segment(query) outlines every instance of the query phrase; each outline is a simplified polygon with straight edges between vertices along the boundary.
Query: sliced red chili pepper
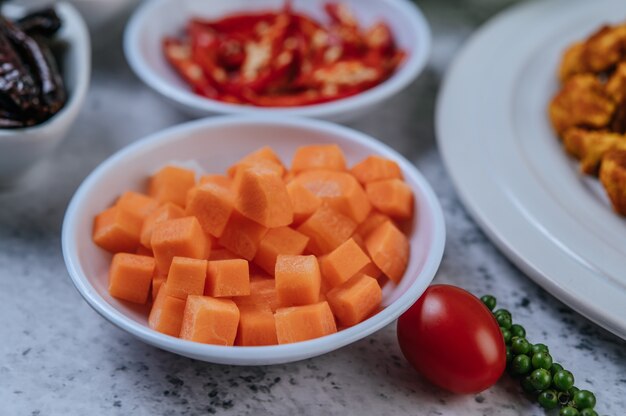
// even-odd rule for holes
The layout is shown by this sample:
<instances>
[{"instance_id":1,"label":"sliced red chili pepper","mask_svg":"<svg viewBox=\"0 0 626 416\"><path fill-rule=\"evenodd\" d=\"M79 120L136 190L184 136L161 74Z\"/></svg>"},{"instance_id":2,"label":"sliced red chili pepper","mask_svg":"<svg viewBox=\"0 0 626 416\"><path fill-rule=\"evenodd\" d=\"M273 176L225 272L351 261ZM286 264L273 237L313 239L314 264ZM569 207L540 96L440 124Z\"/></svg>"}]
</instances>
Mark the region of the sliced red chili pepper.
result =
<instances>
[{"instance_id":1,"label":"sliced red chili pepper","mask_svg":"<svg viewBox=\"0 0 626 416\"><path fill-rule=\"evenodd\" d=\"M358 22L350 10L345 4L341 3L328 3L323 7L331 20L334 24L341 26L354 28L354 29L358 28Z\"/></svg>"},{"instance_id":2,"label":"sliced red chili pepper","mask_svg":"<svg viewBox=\"0 0 626 416\"><path fill-rule=\"evenodd\" d=\"M192 87L195 92L210 98L217 98L218 92L206 77L201 66L192 60L191 46L176 39L168 38L163 39L163 48L165 56L168 61L176 70Z\"/></svg>"},{"instance_id":3,"label":"sliced red chili pepper","mask_svg":"<svg viewBox=\"0 0 626 416\"><path fill-rule=\"evenodd\" d=\"M193 61L199 64L208 80L217 88L218 88L227 81L227 74L225 70L219 66L217 61L218 57L218 36L214 31L191 21L187 28L187 31L191 41L191 53Z\"/></svg>"},{"instance_id":4,"label":"sliced red chili pepper","mask_svg":"<svg viewBox=\"0 0 626 416\"><path fill-rule=\"evenodd\" d=\"M199 24L209 28L219 33L228 34L238 34L248 37L252 36L256 27L260 22L268 25L272 24L276 17L276 12L262 12L264 13L248 14L238 14L229 16L216 21L197 19L192 20Z\"/></svg>"}]
</instances>

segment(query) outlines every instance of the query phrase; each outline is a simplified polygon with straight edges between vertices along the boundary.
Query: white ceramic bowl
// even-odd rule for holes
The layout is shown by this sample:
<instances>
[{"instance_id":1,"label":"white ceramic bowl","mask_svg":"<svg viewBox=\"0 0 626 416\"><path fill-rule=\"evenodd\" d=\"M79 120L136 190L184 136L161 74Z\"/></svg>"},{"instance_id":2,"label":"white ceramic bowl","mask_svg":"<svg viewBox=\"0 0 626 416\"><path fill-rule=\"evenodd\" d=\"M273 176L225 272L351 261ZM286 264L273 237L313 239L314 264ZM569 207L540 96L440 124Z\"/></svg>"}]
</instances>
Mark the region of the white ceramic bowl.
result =
<instances>
[{"instance_id":1,"label":"white ceramic bowl","mask_svg":"<svg viewBox=\"0 0 626 416\"><path fill-rule=\"evenodd\" d=\"M125 33L124 48L127 60L139 78L149 86L194 116L205 116L215 114L268 114L286 116L303 116L338 121L347 121L363 115L403 89L417 77L425 65L430 52L431 38L428 23L417 7L408 0L340 0L353 10L362 25L370 25L382 19L388 23L399 46L408 53L407 59L389 79L377 86L351 97L323 104L288 108L266 108L226 103L202 97L193 93L190 88L170 66L163 56L161 44L163 37L179 34L191 17L198 16L213 19L235 12L261 10L279 10L285 0L179 0L152 0L139 7L129 22ZM323 20L323 6L329 0L293 0L295 10Z\"/></svg>"},{"instance_id":2,"label":"white ceramic bowl","mask_svg":"<svg viewBox=\"0 0 626 416\"><path fill-rule=\"evenodd\" d=\"M54 150L65 136L79 113L87 92L90 77L91 59L90 39L87 28L82 18L74 7L67 3L57 3L55 7L64 24L56 36L68 45L62 60L63 75L68 94L68 101L60 111L44 123L34 126L21 129L0 129L0 186L12 186L42 158ZM10 5L4 9L9 17L21 16L23 9Z\"/></svg>"},{"instance_id":3,"label":"white ceramic bowl","mask_svg":"<svg viewBox=\"0 0 626 416\"><path fill-rule=\"evenodd\" d=\"M167 129L128 146L106 160L87 177L75 194L66 212L62 234L63 253L69 273L76 287L88 303L101 315L119 327L151 345L179 354L204 361L238 365L262 365L289 362L320 355L358 340L389 324L414 303L433 279L442 258L445 238L445 229L443 215L437 199L430 186L416 168L394 150L366 135L351 129L325 122L298 118L280 119L273 117L232 116L198 120ZM165 335L152 330L147 326L145 309L130 307L107 294L108 272L111 255L96 246L91 240L93 219L96 214L112 204L118 195L129 189L141 190L145 185L147 175L169 162L196 160L207 172L223 172L230 164L263 145L270 145L285 162L290 161L296 147L312 143L337 143L345 152L348 162L352 164L371 154L378 154L399 162L406 180L415 193L416 221L410 236L411 256L405 276L397 287L387 283L383 291L383 303L387 308L362 323L334 334L313 340L287 345L256 347L230 347L200 344Z\"/></svg>"}]
</instances>

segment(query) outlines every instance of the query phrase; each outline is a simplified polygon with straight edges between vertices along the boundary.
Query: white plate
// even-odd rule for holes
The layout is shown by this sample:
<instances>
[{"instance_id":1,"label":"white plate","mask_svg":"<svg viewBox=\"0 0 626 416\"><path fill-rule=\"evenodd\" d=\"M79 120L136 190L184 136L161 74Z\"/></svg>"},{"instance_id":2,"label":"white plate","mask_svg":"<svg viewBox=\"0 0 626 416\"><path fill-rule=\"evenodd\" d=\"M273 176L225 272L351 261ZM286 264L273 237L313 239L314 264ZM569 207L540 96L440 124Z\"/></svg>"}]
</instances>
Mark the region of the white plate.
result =
<instances>
[{"instance_id":1,"label":"white plate","mask_svg":"<svg viewBox=\"0 0 626 416\"><path fill-rule=\"evenodd\" d=\"M62 245L65 262L74 284L86 301L101 315L122 329L150 344L169 351L200 360L224 364L245 365L262 365L289 362L320 355L361 339L392 322L415 302L431 282L441 262L445 239L445 229L442 211L434 192L416 168L395 151L371 137L351 129L325 122L304 119L264 117L221 117L190 122L158 132L119 151L104 162L87 177L75 194L67 210L63 224ZM312 340L285 345L254 347L229 347L196 343L158 333L147 326L147 312L111 297L108 292L108 271L111 255L94 245L91 238L93 219L96 214L112 204L123 191L130 189L143 190L147 175L168 163L194 160L208 172L222 172L235 161L264 145L270 145L285 162L290 161L297 147L313 143L336 143L342 148L350 166L370 154L378 154L396 161L403 171L406 182L414 192L416 218L410 233L411 254L405 275L399 285L386 284L383 290L383 310L359 324L331 335Z\"/></svg>"},{"instance_id":2,"label":"white plate","mask_svg":"<svg viewBox=\"0 0 626 416\"><path fill-rule=\"evenodd\" d=\"M539 284L574 309L622 338L626 338L626 221L613 213L606 198L595 183L579 173L577 165L564 152L552 129L547 116L547 104L559 87L556 72L563 50L574 41L585 38L603 24L626 20L626 2L622 0L557 0L528 3L508 10L492 20L477 32L460 53L446 77L437 106L437 136L446 166L465 205L488 235L510 259Z\"/></svg>"}]
</instances>

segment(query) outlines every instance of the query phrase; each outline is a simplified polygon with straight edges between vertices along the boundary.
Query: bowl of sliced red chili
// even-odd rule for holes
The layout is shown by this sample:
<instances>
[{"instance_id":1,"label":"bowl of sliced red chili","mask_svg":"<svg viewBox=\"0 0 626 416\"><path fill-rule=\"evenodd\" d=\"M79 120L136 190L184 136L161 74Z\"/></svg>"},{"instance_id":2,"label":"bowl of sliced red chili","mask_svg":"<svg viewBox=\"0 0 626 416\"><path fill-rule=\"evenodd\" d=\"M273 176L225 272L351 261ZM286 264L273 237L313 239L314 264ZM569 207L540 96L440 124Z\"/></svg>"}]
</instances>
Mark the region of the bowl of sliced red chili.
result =
<instances>
[{"instance_id":1,"label":"bowl of sliced red chili","mask_svg":"<svg viewBox=\"0 0 626 416\"><path fill-rule=\"evenodd\" d=\"M187 0L179 2L168 0L153 0L142 5L130 19L125 33L124 46L126 57L132 69L147 85L183 109L197 116L216 114L264 114L313 117L338 121L347 121L362 116L408 86L424 68L429 55L431 39L428 24L419 9L409 0L295 0L291 1L275 0Z\"/></svg>"}]
</instances>

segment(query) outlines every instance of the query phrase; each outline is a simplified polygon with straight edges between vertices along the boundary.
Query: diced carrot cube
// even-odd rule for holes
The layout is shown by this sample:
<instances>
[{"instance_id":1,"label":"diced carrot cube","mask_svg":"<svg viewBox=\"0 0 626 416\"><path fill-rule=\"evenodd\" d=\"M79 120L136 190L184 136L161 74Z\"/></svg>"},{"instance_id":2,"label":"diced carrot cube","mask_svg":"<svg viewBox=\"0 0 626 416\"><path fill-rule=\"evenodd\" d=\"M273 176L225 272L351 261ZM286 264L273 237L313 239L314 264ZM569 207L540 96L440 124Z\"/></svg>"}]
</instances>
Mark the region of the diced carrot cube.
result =
<instances>
[{"instance_id":1,"label":"diced carrot cube","mask_svg":"<svg viewBox=\"0 0 626 416\"><path fill-rule=\"evenodd\" d=\"M167 295L165 290L167 283L166 281L158 293L151 309L148 320L149 327L159 332L169 335L177 337L179 336L182 324L184 311L186 302L182 299Z\"/></svg>"},{"instance_id":2,"label":"diced carrot cube","mask_svg":"<svg viewBox=\"0 0 626 416\"><path fill-rule=\"evenodd\" d=\"M184 210L175 204L167 202L161 206L147 217L143 223L140 236L140 241L143 247L151 248L151 241L152 233L156 224L168 220L184 217Z\"/></svg>"},{"instance_id":3,"label":"diced carrot cube","mask_svg":"<svg viewBox=\"0 0 626 416\"><path fill-rule=\"evenodd\" d=\"M221 236L233 210L234 206L234 196L230 190L221 186L211 183L205 183L190 190L187 197L187 205L185 209L186 215L195 216L198 220L204 232L218 238Z\"/></svg>"},{"instance_id":4,"label":"diced carrot cube","mask_svg":"<svg viewBox=\"0 0 626 416\"><path fill-rule=\"evenodd\" d=\"M238 256L227 249L212 249L209 257L209 261L220 260L225 260L236 259L240 258Z\"/></svg>"},{"instance_id":5,"label":"diced carrot cube","mask_svg":"<svg viewBox=\"0 0 626 416\"><path fill-rule=\"evenodd\" d=\"M268 307L273 313L278 307L275 284L275 280L270 278L258 279L251 275L250 286L250 295L246 296L234 296L232 299L239 305L258 305Z\"/></svg>"},{"instance_id":6,"label":"diced carrot cube","mask_svg":"<svg viewBox=\"0 0 626 416\"><path fill-rule=\"evenodd\" d=\"M376 181L390 179L403 179L402 171L396 162L376 155L371 155L352 167L350 171L355 178L361 183L364 184Z\"/></svg>"},{"instance_id":7,"label":"diced carrot cube","mask_svg":"<svg viewBox=\"0 0 626 416\"><path fill-rule=\"evenodd\" d=\"M319 299L321 280L321 276L319 267L316 256L280 255L276 259L275 276L276 293L278 303L281 307L292 306L296 306L316 303Z\"/></svg>"},{"instance_id":8,"label":"diced carrot cube","mask_svg":"<svg viewBox=\"0 0 626 416\"><path fill-rule=\"evenodd\" d=\"M166 280L166 276L160 275L153 275L152 282L152 300L155 301L161 287L162 287Z\"/></svg>"},{"instance_id":9,"label":"diced carrot cube","mask_svg":"<svg viewBox=\"0 0 626 416\"><path fill-rule=\"evenodd\" d=\"M366 219L372 208L365 191L356 179L348 173L323 170L313 170L301 173L294 179L292 183L298 183L302 185L327 204L339 212L353 219L356 223L360 223Z\"/></svg>"},{"instance_id":10,"label":"diced carrot cube","mask_svg":"<svg viewBox=\"0 0 626 416\"><path fill-rule=\"evenodd\" d=\"M114 206L103 211L95 217L93 229L93 239L96 245L112 253L121 252L134 252L137 248L142 224L141 220L129 212Z\"/></svg>"},{"instance_id":11,"label":"diced carrot cube","mask_svg":"<svg viewBox=\"0 0 626 416\"><path fill-rule=\"evenodd\" d=\"M338 171L346 171L346 163L345 158L341 149L338 145L334 144L328 145L312 145L299 147L294 155L292 163L292 170L297 173L307 170L313 170L322 169Z\"/></svg>"},{"instance_id":12,"label":"diced carrot cube","mask_svg":"<svg viewBox=\"0 0 626 416\"><path fill-rule=\"evenodd\" d=\"M387 221L376 228L367 238L365 243L369 254L373 261L380 270L395 283L399 283L406 269L409 259L409 243L406 237L391 221Z\"/></svg>"},{"instance_id":13,"label":"diced carrot cube","mask_svg":"<svg viewBox=\"0 0 626 416\"><path fill-rule=\"evenodd\" d=\"M411 218L413 210L413 195L412 191L408 185L399 179L391 179L368 183L366 186L366 191L370 202L377 210L394 218L406 219Z\"/></svg>"},{"instance_id":14,"label":"diced carrot cube","mask_svg":"<svg viewBox=\"0 0 626 416\"><path fill-rule=\"evenodd\" d=\"M239 325L235 345L246 346L253 346L274 345L278 343L276 333L276 329L274 316L271 310L267 307L256 305L238 305L240 316Z\"/></svg>"},{"instance_id":15,"label":"diced carrot cube","mask_svg":"<svg viewBox=\"0 0 626 416\"><path fill-rule=\"evenodd\" d=\"M328 206L322 205L317 211L296 229L311 239L306 249L317 255L325 254L333 250L351 237L357 225L353 220L345 216Z\"/></svg>"},{"instance_id":16,"label":"diced carrot cube","mask_svg":"<svg viewBox=\"0 0 626 416\"><path fill-rule=\"evenodd\" d=\"M136 303L143 304L147 301L155 265L154 259L151 257L125 253L118 253L113 256L110 268L109 277L109 293L114 297Z\"/></svg>"},{"instance_id":17,"label":"diced carrot cube","mask_svg":"<svg viewBox=\"0 0 626 416\"><path fill-rule=\"evenodd\" d=\"M261 240L268 230L268 228L257 223L245 217L235 210L232 214L221 236L218 241L221 246L228 249L239 256L251 262L255 255Z\"/></svg>"},{"instance_id":18,"label":"diced carrot cube","mask_svg":"<svg viewBox=\"0 0 626 416\"><path fill-rule=\"evenodd\" d=\"M182 324L180 332L180 338L202 343L228 346L232 346L236 337L240 314L238 308L232 300L228 299L220 299L204 296L194 296L188 297L184 311Z\"/></svg>"},{"instance_id":19,"label":"diced carrot cube","mask_svg":"<svg viewBox=\"0 0 626 416\"><path fill-rule=\"evenodd\" d=\"M333 314L327 302L323 301L315 304L291 307L278 309L275 314L275 321L278 343L283 344L299 342L324 336L337 332L337 329Z\"/></svg>"},{"instance_id":20,"label":"diced carrot cube","mask_svg":"<svg viewBox=\"0 0 626 416\"><path fill-rule=\"evenodd\" d=\"M167 295L176 297L181 299L185 299L191 295L202 295L204 291L207 269L207 261L205 260L181 257L173 257L167 278L167 283L166 287Z\"/></svg>"},{"instance_id":21,"label":"diced carrot cube","mask_svg":"<svg viewBox=\"0 0 626 416\"><path fill-rule=\"evenodd\" d=\"M336 287L342 284L348 280L369 264L371 261L368 256L352 238L342 244L326 256L321 264L321 269L324 281L328 283L330 287Z\"/></svg>"},{"instance_id":22,"label":"diced carrot cube","mask_svg":"<svg viewBox=\"0 0 626 416\"><path fill-rule=\"evenodd\" d=\"M366 275L356 275L340 286L335 288L327 293L328 302L334 314L340 323L345 326L352 326L357 324L376 312L380 306L382 299L382 291L376 279Z\"/></svg>"},{"instance_id":23,"label":"diced carrot cube","mask_svg":"<svg viewBox=\"0 0 626 416\"><path fill-rule=\"evenodd\" d=\"M195 172L191 170L175 166L166 166L150 178L149 187L149 195L157 199L160 203L171 202L183 207L185 206L187 192L195 185Z\"/></svg>"},{"instance_id":24,"label":"diced carrot cube","mask_svg":"<svg viewBox=\"0 0 626 416\"><path fill-rule=\"evenodd\" d=\"M122 194L115 203L116 206L130 213L143 222L145 219L159 207L159 202L155 199L146 195L137 192L127 191Z\"/></svg>"},{"instance_id":25,"label":"diced carrot cube","mask_svg":"<svg viewBox=\"0 0 626 416\"><path fill-rule=\"evenodd\" d=\"M204 288L204 294L208 296L217 297L245 296L250 294L250 281L248 263L245 259L234 259L230 260L223 260L209 261L206 276L206 284Z\"/></svg>"},{"instance_id":26,"label":"diced carrot cube","mask_svg":"<svg viewBox=\"0 0 626 416\"><path fill-rule=\"evenodd\" d=\"M279 254L299 255L303 253L308 243L309 238L299 232L288 227L271 228L264 236L260 243L256 254L254 258L254 262L272 276L275 270L276 259Z\"/></svg>"},{"instance_id":27,"label":"diced carrot cube","mask_svg":"<svg viewBox=\"0 0 626 416\"><path fill-rule=\"evenodd\" d=\"M226 189L230 189L232 185L232 179L224 175L212 174L207 175L200 176L199 182L199 186L204 184L209 183L220 186Z\"/></svg>"},{"instance_id":28,"label":"diced carrot cube","mask_svg":"<svg viewBox=\"0 0 626 416\"><path fill-rule=\"evenodd\" d=\"M287 184L287 189L293 209L293 215L294 213L293 222L295 224L299 224L309 217L318 209L322 202L320 198L300 183L295 181L292 181Z\"/></svg>"},{"instance_id":29,"label":"diced carrot cube","mask_svg":"<svg viewBox=\"0 0 626 416\"><path fill-rule=\"evenodd\" d=\"M151 244L155 257L157 268L161 274L168 273L173 257L177 256L198 259L206 259L210 250L210 240L206 238L198 221L195 217L182 217L161 222L155 225L151 239Z\"/></svg>"},{"instance_id":30,"label":"diced carrot cube","mask_svg":"<svg viewBox=\"0 0 626 416\"><path fill-rule=\"evenodd\" d=\"M270 169L282 176L286 169L284 167L280 159L276 154L269 146L265 146L256 151L249 154L244 157L238 162L228 169L228 174L232 177L236 176L237 170L242 167L262 166L268 169Z\"/></svg>"},{"instance_id":31,"label":"diced carrot cube","mask_svg":"<svg viewBox=\"0 0 626 416\"><path fill-rule=\"evenodd\" d=\"M286 187L281 177L273 171L260 167L250 167L243 169L239 169L235 178L234 185L236 196L236 206L238 211L245 216L266 227L277 227L289 225L293 220L293 211Z\"/></svg>"},{"instance_id":32,"label":"diced carrot cube","mask_svg":"<svg viewBox=\"0 0 626 416\"><path fill-rule=\"evenodd\" d=\"M357 228L355 232L357 234L361 237L365 238L375 229L381 224L385 222L390 220L390 217L377 211L372 210L368 216Z\"/></svg>"},{"instance_id":33,"label":"diced carrot cube","mask_svg":"<svg viewBox=\"0 0 626 416\"><path fill-rule=\"evenodd\" d=\"M382 272L370 258L370 262L360 270L357 274L365 274L376 279L382 276L384 276ZM355 242L360 247L363 252L367 253L367 248L364 240L359 234L355 233L352 238Z\"/></svg>"}]
</instances>

